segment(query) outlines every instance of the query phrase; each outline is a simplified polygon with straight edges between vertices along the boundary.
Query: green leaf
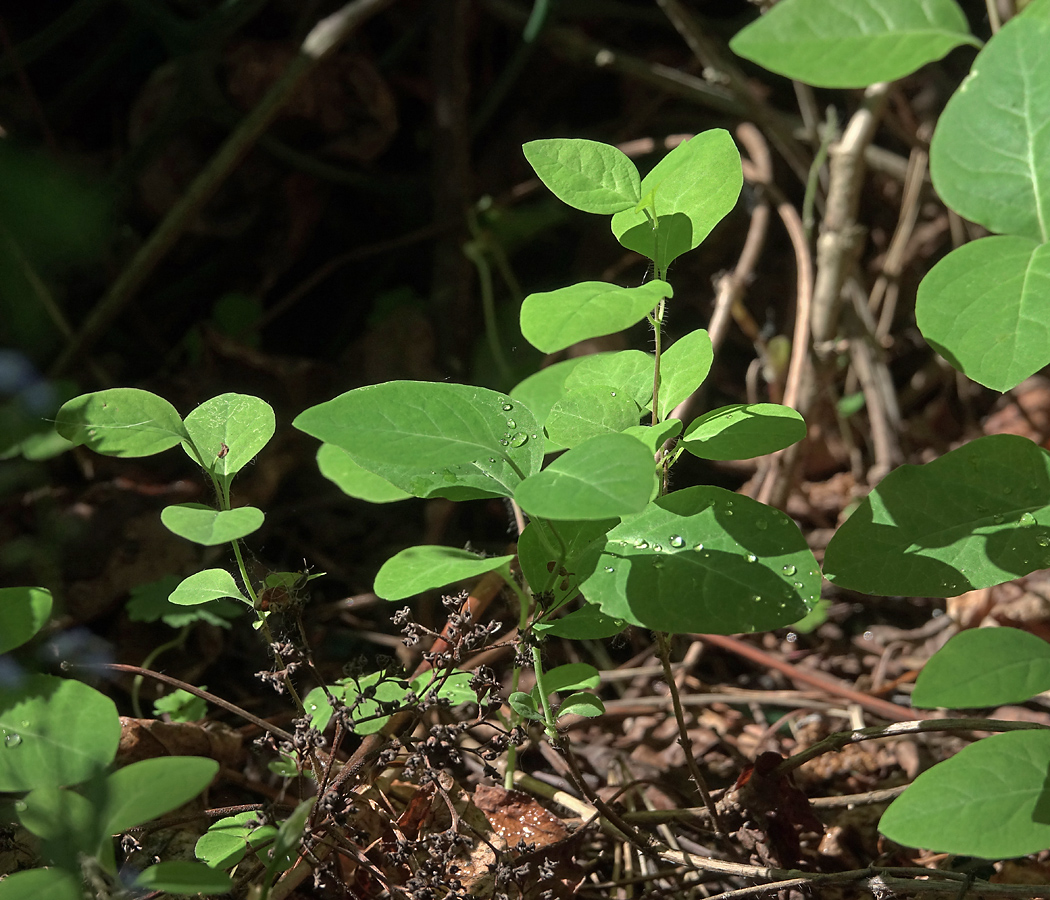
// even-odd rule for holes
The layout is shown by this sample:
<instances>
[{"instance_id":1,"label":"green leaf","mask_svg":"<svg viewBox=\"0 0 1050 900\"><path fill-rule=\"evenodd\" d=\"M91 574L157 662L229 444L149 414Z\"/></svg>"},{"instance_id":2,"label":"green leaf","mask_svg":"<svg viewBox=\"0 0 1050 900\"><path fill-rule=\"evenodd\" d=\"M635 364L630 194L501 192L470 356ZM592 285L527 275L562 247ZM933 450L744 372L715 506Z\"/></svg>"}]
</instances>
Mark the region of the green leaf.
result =
<instances>
[{"instance_id":1,"label":"green leaf","mask_svg":"<svg viewBox=\"0 0 1050 900\"><path fill-rule=\"evenodd\" d=\"M533 630L539 634L561 637L572 640L602 639L622 633L627 624L624 620L606 615L591 603L585 603L581 608L549 622L540 622L533 626Z\"/></svg>"},{"instance_id":2,"label":"green leaf","mask_svg":"<svg viewBox=\"0 0 1050 900\"><path fill-rule=\"evenodd\" d=\"M889 806L879 822L879 830L892 840L903 845L993 860L1027 855L1050 847L1050 801L1045 784L1050 762L1050 730L1006 732L969 745L954 756L919 775L908 789Z\"/></svg>"},{"instance_id":3,"label":"green leaf","mask_svg":"<svg viewBox=\"0 0 1050 900\"><path fill-rule=\"evenodd\" d=\"M193 608L175 605L168 599L181 582L177 576L164 576L158 580L132 588L129 599L125 607L129 619L133 621L151 622L160 620L170 627L179 628L199 622L229 629L232 621L244 613L244 605L229 598L220 598L198 605Z\"/></svg>"},{"instance_id":4,"label":"green leaf","mask_svg":"<svg viewBox=\"0 0 1050 900\"><path fill-rule=\"evenodd\" d=\"M681 144L666 155L642 181L641 191L645 193L654 189L658 226L655 230L644 212L632 210L617 213L612 220L612 232L622 245L658 262L663 268L682 254L697 247L736 204L742 185L742 172L739 153L729 133L722 129L710 129Z\"/></svg>"},{"instance_id":5,"label":"green leaf","mask_svg":"<svg viewBox=\"0 0 1050 900\"><path fill-rule=\"evenodd\" d=\"M529 515L556 520L598 520L635 513L644 509L652 491L655 470L653 458L637 439L624 434L609 434L595 437L568 451L541 472L525 480L515 492L515 499Z\"/></svg>"},{"instance_id":6,"label":"green leaf","mask_svg":"<svg viewBox=\"0 0 1050 900\"><path fill-rule=\"evenodd\" d=\"M169 715L172 721L179 722L194 722L204 719L207 714L207 702L194 694L178 688L170 694L161 697L153 702L154 715L158 718L165 714ZM201 690L206 690L208 685L201 685Z\"/></svg>"},{"instance_id":7,"label":"green leaf","mask_svg":"<svg viewBox=\"0 0 1050 900\"><path fill-rule=\"evenodd\" d=\"M634 206L640 198L640 176L633 162L618 148L603 143L580 139L546 139L528 142L522 146L524 155L542 182L561 200L568 205L586 212L609 215Z\"/></svg>"},{"instance_id":8,"label":"green leaf","mask_svg":"<svg viewBox=\"0 0 1050 900\"><path fill-rule=\"evenodd\" d=\"M201 571L184 579L169 597L171 603L181 606L197 605L221 598L231 598L248 603L248 599L242 594L231 574L225 569L214 568Z\"/></svg>"},{"instance_id":9,"label":"green leaf","mask_svg":"<svg viewBox=\"0 0 1050 900\"><path fill-rule=\"evenodd\" d=\"M265 517L261 510L249 506L226 510L221 510L195 503L166 506L161 513L162 522L168 530L181 537L204 546L215 546L234 541L254 532L262 526Z\"/></svg>"},{"instance_id":10,"label":"green leaf","mask_svg":"<svg viewBox=\"0 0 1050 900\"><path fill-rule=\"evenodd\" d=\"M240 862L250 848L256 848L270 841L277 833L276 827L261 823L263 814L258 811L247 811L231 817L223 818L212 824L206 833L200 837L195 846L195 855L213 868L220 869L228 868Z\"/></svg>"},{"instance_id":11,"label":"green leaf","mask_svg":"<svg viewBox=\"0 0 1050 900\"><path fill-rule=\"evenodd\" d=\"M589 571L577 571L577 562L591 543L602 538L608 530L618 523L617 517L592 521L560 521L556 523L537 518L530 521L518 539L518 560L522 572L533 593L549 592L548 609L556 609L578 593L579 584Z\"/></svg>"},{"instance_id":12,"label":"green leaf","mask_svg":"<svg viewBox=\"0 0 1050 900\"><path fill-rule=\"evenodd\" d=\"M1050 644L1035 635L1013 628L1000 627L972 629L957 634L929 660L919 675L911 700L913 706L920 708L944 707L953 709L996 706L1027 701L1037 694L1050 689Z\"/></svg>"},{"instance_id":13,"label":"green leaf","mask_svg":"<svg viewBox=\"0 0 1050 900\"><path fill-rule=\"evenodd\" d=\"M561 446L572 448L597 435L618 433L637 424L640 414L639 406L626 392L607 385L590 385L569 390L552 408L546 422L547 434L553 442Z\"/></svg>"},{"instance_id":14,"label":"green leaf","mask_svg":"<svg viewBox=\"0 0 1050 900\"><path fill-rule=\"evenodd\" d=\"M784 513L743 496L716 487L698 486L678 491L651 502L642 514L630 517L609 532L604 547L594 549L593 573L581 586L588 601L598 604L606 615L663 632L706 632L726 634L783 627L803 617L817 600L821 581L816 562L797 526Z\"/></svg>"},{"instance_id":15,"label":"green leaf","mask_svg":"<svg viewBox=\"0 0 1050 900\"><path fill-rule=\"evenodd\" d=\"M558 692L573 691L588 688L596 688L600 682L600 674L594 666L584 663L570 663L558 666L545 672L543 676L544 688L548 696ZM533 693L534 699L538 699L538 692L534 689Z\"/></svg>"},{"instance_id":16,"label":"green leaf","mask_svg":"<svg viewBox=\"0 0 1050 900\"><path fill-rule=\"evenodd\" d=\"M110 763L116 753L121 731L119 718L113 701L83 683L47 675L29 675L11 685L0 684L0 791L14 792L31 790L40 787L62 786L80 783Z\"/></svg>"},{"instance_id":17,"label":"green leaf","mask_svg":"<svg viewBox=\"0 0 1050 900\"><path fill-rule=\"evenodd\" d=\"M513 555L484 558L465 550L435 545L424 545L405 549L386 561L376 576L374 590L379 597L392 601L402 600L429 590L439 588L501 568L514 559Z\"/></svg>"},{"instance_id":18,"label":"green leaf","mask_svg":"<svg viewBox=\"0 0 1050 900\"><path fill-rule=\"evenodd\" d=\"M542 713L538 711L534 700L530 694L523 692L517 691L511 693L508 698L508 703L514 711L523 718L529 720L542 721L543 717Z\"/></svg>"},{"instance_id":19,"label":"green leaf","mask_svg":"<svg viewBox=\"0 0 1050 900\"><path fill-rule=\"evenodd\" d=\"M965 16L953 0L858 0L829 4L823 0L782 0L730 40L730 48L739 55L775 73L819 87L834 88L862 88L874 83L897 80L940 58L955 47L965 44L980 45L970 34Z\"/></svg>"},{"instance_id":20,"label":"green leaf","mask_svg":"<svg viewBox=\"0 0 1050 900\"><path fill-rule=\"evenodd\" d=\"M660 407L659 415L662 420L671 414L676 406L690 396L702 383L709 373L713 358L713 350L709 334L706 330L699 329L689 333L676 341L663 354L661 360L661 379L659 399Z\"/></svg>"},{"instance_id":21,"label":"green leaf","mask_svg":"<svg viewBox=\"0 0 1050 900\"><path fill-rule=\"evenodd\" d=\"M83 895L79 881L69 873L59 868L36 868L10 874L0 882L0 900L25 900L30 897L36 900L81 900Z\"/></svg>"},{"instance_id":22,"label":"green leaf","mask_svg":"<svg viewBox=\"0 0 1050 900\"><path fill-rule=\"evenodd\" d=\"M119 769L108 776L106 785L107 803L105 811L106 832L117 834L158 817L177 808L200 794L210 783L219 770L219 765L215 760L194 756L163 756L139 761Z\"/></svg>"},{"instance_id":23,"label":"green leaf","mask_svg":"<svg viewBox=\"0 0 1050 900\"><path fill-rule=\"evenodd\" d=\"M1028 439L1012 435L991 435L976 440L922 466L903 465L889 474L864 500L834 535L825 552L824 575L838 586L875 594L944 597L995 585L1050 565L1050 456Z\"/></svg>"},{"instance_id":24,"label":"green leaf","mask_svg":"<svg viewBox=\"0 0 1050 900\"><path fill-rule=\"evenodd\" d=\"M232 879L224 872L219 871L204 864L187 860L168 860L150 866L139 873L131 886L142 890L166 892L179 895L227 893L232 887Z\"/></svg>"},{"instance_id":25,"label":"green leaf","mask_svg":"<svg viewBox=\"0 0 1050 900\"><path fill-rule=\"evenodd\" d=\"M84 796L74 791L56 787L40 787L27 794L17 809L18 820L26 830L43 840L42 856L54 864L69 868L76 867L80 853L93 857L98 856L103 840L109 837L103 829L98 809Z\"/></svg>"},{"instance_id":26,"label":"green leaf","mask_svg":"<svg viewBox=\"0 0 1050 900\"><path fill-rule=\"evenodd\" d=\"M118 457L142 457L159 453L189 439L188 432L174 407L165 400L147 391L130 388L119 388L82 395L71 400L61 407L56 417L56 431L75 445L84 445L100 454Z\"/></svg>"},{"instance_id":27,"label":"green leaf","mask_svg":"<svg viewBox=\"0 0 1050 900\"><path fill-rule=\"evenodd\" d=\"M777 451L806 438L806 425L800 414L789 407L768 403L732 405L713 410L695 419L686 429L681 440L682 445L692 454L701 458L719 460L749 459Z\"/></svg>"},{"instance_id":28,"label":"green leaf","mask_svg":"<svg viewBox=\"0 0 1050 900\"><path fill-rule=\"evenodd\" d=\"M498 393L474 386L427 382L395 381L356 389L302 412L293 423L298 429L346 451L358 465L416 496L448 496L454 499L484 496L511 496L519 481L541 468L544 449L535 419L523 404Z\"/></svg>"},{"instance_id":29,"label":"green leaf","mask_svg":"<svg viewBox=\"0 0 1050 900\"><path fill-rule=\"evenodd\" d=\"M556 717L560 718L567 715L574 715L586 717L596 717L604 714L606 710L600 698L590 692L577 692L569 695L558 707Z\"/></svg>"},{"instance_id":30,"label":"green leaf","mask_svg":"<svg viewBox=\"0 0 1050 900\"><path fill-rule=\"evenodd\" d=\"M654 356L635 349L615 352L599 353L580 358L578 362L565 381L565 389L575 389L588 386L612 386L626 393L643 409L651 406L654 371Z\"/></svg>"},{"instance_id":31,"label":"green leaf","mask_svg":"<svg viewBox=\"0 0 1050 900\"><path fill-rule=\"evenodd\" d=\"M289 867L293 861L306 828L310 813L316 798L309 798L298 805L288 818L280 824L271 853L270 862L267 867L268 874Z\"/></svg>"},{"instance_id":32,"label":"green leaf","mask_svg":"<svg viewBox=\"0 0 1050 900\"><path fill-rule=\"evenodd\" d=\"M52 595L46 588L22 587L0 588L0 654L6 653L30 640L48 621L52 606Z\"/></svg>"},{"instance_id":33,"label":"green leaf","mask_svg":"<svg viewBox=\"0 0 1050 900\"><path fill-rule=\"evenodd\" d=\"M413 496L381 477L361 467L342 449L332 444L324 443L318 449L316 456L318 467L322 475L331 481L348 496L378 504L395 502Z\"/></svg>"},{"instance_id":34,"label":"green leaf","mask_svg":"<svg viewBox=\"0 0 1050 900\"><path fill-rule=\"evenodd\" d=\"M1041 243L1050 239L1050 143L1046 127L1046 99L1050 86L1050 70L1045 51L1050 41L1050 13L1044 5L1035 5L1006 23L977 56L962 87L953 94L938 121L930 149L930 167L933 184L944 202L965 218L981 224L994 233L1023 236Z\"/></svg>"},{"instance_id":35,"label":"green leaf","mask_svg":"<svg viewBox=\"0 0 1050 900\"><path fill-rule=\"evenodd\" d=\"M997 391L1007 391L1050 362L1050 310L1045 300L1050 288L1050 244L1039 244L1026 237L995 236L964 244L939 261L920 283L916 300L916 322L929 344L949 362L972 379Z\"/></svg>"},{"instance_id":36,"label":"green leaf","mask_svg":"<svg viewBox=\"0 0 1050 900\"><path fill-rule=\"evenodd\" d=\"M682 429L683 421L673 418L669 418L655 426L647 425L638 425L625 429L623 433L636 438L655 456L658 450L668 441L678 436Z\"/></svg>"},{"instance_id":37,"label":"green leaf","mask_svg":"<svg viewBox=\"0 0 1050 900\"><path fill-rule=\"evenodd\" d=\"M264 401L254 396L232 393L227 393L208 400L199 406L185 418L185 426L201 456L206 468L226 483L258 454L273 436L275 429L275 417L272 408Z\"/></svg>"},{"instance_id":38,"label":"green leaf","mask_svg":"<svg viewBox=\"0 0 1050 900\"><path fill-rule=\"evenodd\" d=\"M523 336L536 347L546 353L554 353L581 341L624 330L640 321L664 299L673 296L671 286L662 280L654 280L634 288L625 288L602 282L584 282L548 292L534 293L526 297L521 309L521 328Z\"/></svg>"}]
</instances>

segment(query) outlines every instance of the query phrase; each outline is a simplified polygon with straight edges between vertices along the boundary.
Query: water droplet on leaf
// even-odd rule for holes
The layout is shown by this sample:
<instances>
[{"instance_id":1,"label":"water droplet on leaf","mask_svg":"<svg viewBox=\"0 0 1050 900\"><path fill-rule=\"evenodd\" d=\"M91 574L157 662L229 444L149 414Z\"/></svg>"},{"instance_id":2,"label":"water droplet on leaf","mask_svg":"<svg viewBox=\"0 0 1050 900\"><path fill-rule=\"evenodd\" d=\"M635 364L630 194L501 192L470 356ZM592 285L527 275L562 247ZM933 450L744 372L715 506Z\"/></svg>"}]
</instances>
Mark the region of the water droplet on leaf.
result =
<instances>
[{"instance_id":1,"label":"water droplet on leaf","mask_svg":"<svg viewBox=\"0 0 1050 900\"><path fill-rule=\"evenodd\" d=\"M704 545L701 541L701 543L698 543L693 547L694 551L701 551L704 549Z\"/></svg>"},{"instance_id":2,"label":"water droplet on leaf","mask_svg":"<svg viewBox=\"0 0 1050 900\"><path fill-rule=\"evenodd\" d=\"M512 419L508 419L506 423L508 429L512 429L516 428L516 421Z\"/></svg>"},{"instance_id":3,"label":"water droplet on leaf","mask_svg":"<svg viewBox=\"0 0 1050 900\"><path fill-rule=\"evenodd\" d=\"M782 570L784 574L790 577L795 575L797 571L796 567L792 565L785 565Z\"/></svg>"},{"instance_id":4,"label":"water droplet on leaf","mask_svg":"<svg viewBox=\"0 0 1050 900\"><path fill-rule=\"evenodd\" d=\"M1024 512L1021 517L1019 521L1022 526L1032 526L1036 524L1036 520L1034 516L1029 512Z\"/></svg>"},{"instance_id":5,"label":"water droplet on leaf","mask_svg":"<svg viewBox=\"0 0 1050 900\"><path fill-rule=\"evenodd\" d=\"M754 563L758 561L758 556L753 553L748 553L746 558L749 563Z\"/></svg>"},{"instance_id":6,"label":"water droplet on leaf","mask_svg":"<svg viewBox=\"0 0 1050 900\"><path fill-rule=\"evenodd\" d=\"M611 566L606 566L605 568L605 572L610 573L614 573L615 569Z\"/></svg>"},{"instance_id":7,"label":"water droplet on leaf","mask_svg":"<svg viewBox=\"0 0 1050 900\"><path fill-rule=\"evenodd\" d=\"M755 524L758 530L764 531L768 529L768 523L764 520L758 520Z\"/></svg>"},{"instance_id":8,"label":"water droplet on leaf","mask_svg":"<svg viewBox=\"0 0 1050 900\"><path fill-rule=\"evenodd\" d=\"M649 545L647 541L643 539L635 541L635 547L640 550L645 550L649 548Z\"/></svg>"},{"instance_id":9,"label":"water droplet on leaf","mask_svg":"<svg viewBox=\"0 0 1050 900\"><path fill-rule=\"evenodd\" d=\"M500 443L501 446L509 446L510 442L508 439L501 439L499 443Z\"/></svg>"},{"instance_id":10,"label":"water droplet on leaf","mask_svg":"<svg viewBox=\"0 0 1050 900\"><path fill-rule=\"evenodd\" d=\"M657 543L653 545L653 550L656 552L661 552L664 550L663 549L662 545Z\"/></svg>"},{"instance_id":11,"label":"water droplet on leaf","mask_svg":"<svg viewBox=\"0 0 1050 900\"><path fill-rule=\"evenodd\" d=\"M995 514L993 517L993 522L996 524L1002 524L1005 518L1003 514Z\"/></svg>"},{"instance_id":12,"label":"water droplet on leaf","mask_svg":"<svg viewBox=\"0 0 1050 900\"><path fill-rule=\"evenodd\" d=\"M12 732L6 735L4 739L4 744L6 748L14 748L18 746L22 743L22 737L18 733Z\"/></svg>"},{"instance_id":13,"label":"water droplet on leaf","mask_svg":"<svg viewBox=\"0 0 1050 900\"><path fill-rule=\"evenodd\" d=\"M510 438L510 445L516 448L524 445L529 440L528 435L522 432L517 432Z\"/></svg>"},{"instance_id":14,"label":"water droplet on leaf","mask_svg":"<svg viewBox=\"0 0 1050 900\"><path fill-rule=\"evenodd\" d=\"M670 543L673 548L679 549L685 546L686 542L682 536L678 535L672 535L670 539Z\"/></svg>"},{"instance_id":15,"label":"water droplet on leaf","mask_svg":"<svg viewBox=\"0 0 1050 900\"><path fill-rule=\"evenodd\" d=\"M514 406L510 403L508 402L503 404L502 408L503 410L508 412L512 410Z\"/></svg>"}]
</instances>

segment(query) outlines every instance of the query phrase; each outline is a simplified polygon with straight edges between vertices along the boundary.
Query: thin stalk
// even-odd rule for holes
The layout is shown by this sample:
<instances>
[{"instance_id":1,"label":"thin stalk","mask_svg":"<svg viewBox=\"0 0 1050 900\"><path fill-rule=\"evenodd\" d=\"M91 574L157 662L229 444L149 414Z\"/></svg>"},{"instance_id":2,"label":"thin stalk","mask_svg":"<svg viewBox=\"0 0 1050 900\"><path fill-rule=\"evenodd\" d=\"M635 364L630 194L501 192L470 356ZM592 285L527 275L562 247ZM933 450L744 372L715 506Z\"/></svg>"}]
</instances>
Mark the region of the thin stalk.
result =
<instances>
[{"instance_id":1,"label":"thin stalk","mask_svg":"<svg viewBox=\"0 0 1050 900\"><path fill-rule=\"evenodd\" d=\"M561 742L558 734L556 724L543 681L543 667L539 647L533 644L532 651L537 690L540 697L541 707L543 712L545 729L553 744L557 745Z\"/></svg>"},{"instance_id":2,"label":"thin stalk","mask_svg":"<svg viewBox=\"0 0 1050 900\"><path fill-rule=\"evenodd\" d=\"M190 625L184 625L176 637L153 650L142 662L142 669L150 669L153 663L160 655L168 650L180 647L184 644L190 629ZM138 674L133 680L130 697L133 713L138 718L143 718L140 703L140 693L144 675Z\"/></svg>"}]
</instances>

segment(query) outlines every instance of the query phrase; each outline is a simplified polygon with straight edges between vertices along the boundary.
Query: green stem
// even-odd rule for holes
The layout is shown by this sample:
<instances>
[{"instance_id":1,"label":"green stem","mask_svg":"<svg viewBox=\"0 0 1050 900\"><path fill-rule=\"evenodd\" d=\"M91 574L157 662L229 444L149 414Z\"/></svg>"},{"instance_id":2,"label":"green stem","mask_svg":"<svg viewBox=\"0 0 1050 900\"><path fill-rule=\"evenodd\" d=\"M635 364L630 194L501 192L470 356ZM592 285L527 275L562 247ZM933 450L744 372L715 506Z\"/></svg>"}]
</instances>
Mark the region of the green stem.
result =
<instances>
[{"instance_id":1,"label":"green stem","mask_svg":"<svg viewBox=\"0 0 1050 900\"><path fill-rule=\"evenodd\" d=\"M545 731L553 744L558 745L560 740L557 730L556 724L543 681L543 667L539 647L533 644L532 651L534 669L537 691L539 695L544 718Z\"/></svg>"},{"instance_id":2,"label":"green stem","mask_svg":"<svg viewBox=\"0 0 1050 900\"><path fill-rule=\"evenodd\" d=\"M174 649L183 645L190 631L190 625L184 625L176 637L153 650L143 661L141 667L143 669L150 669L156 659L163 653L170 649ZM144 676L137 673L133 680L130 697L133 713L138 718L143 718L140 702L140 693Z\"/></svg>"},{"instance_id":3,"label":"green stem","mask_svg":"<svg viewBox=\"0 0 1050 900\"><path fill-rule=\"evenodd\" d=\"M493 358L501 377L510 385L513 381L513 374L504 354L498 332L491 267L484 251L476 239L463 245L463 252L474 265L478 273L483 315L487 341Z\"/></svg>"}]
</instances>

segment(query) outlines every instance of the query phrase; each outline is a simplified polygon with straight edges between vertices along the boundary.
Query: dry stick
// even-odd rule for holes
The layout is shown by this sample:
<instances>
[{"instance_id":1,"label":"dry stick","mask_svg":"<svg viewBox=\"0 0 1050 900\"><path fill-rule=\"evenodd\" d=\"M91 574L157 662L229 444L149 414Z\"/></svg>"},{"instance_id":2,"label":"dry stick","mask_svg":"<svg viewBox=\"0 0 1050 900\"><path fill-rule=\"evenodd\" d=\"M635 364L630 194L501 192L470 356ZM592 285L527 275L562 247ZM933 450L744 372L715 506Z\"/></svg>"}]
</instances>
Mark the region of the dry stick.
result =
<instances>
[{"instance_id":1,"label":"dry stick","mask_svg":"<svg viewBox=\"0 0 1050 900\"><path fill-rule=\"evenodd\" d=\"M878 83L866 89L863 104L851 118L840 140L830 148L829 187L825 213L817 242L817 268L808 323L818 364L822 362L827 349L837 332L843 286L856 260L864 232L856 221L865 169L865 149L871 144L888 92L888 83ZM795 444L776 458L777 464L771 467L758 495L760 501L783 508L791 489L794 468L799 458L801 444ZM816 366L810 366L804 374L793 407L805 417L817 400L827 366L821 364L819 374Z\"/></svg>"},{"instance_id":2,"label":"dry stick","mask_svg":"<svg viewBox=\"0 0 1050 900\"><path fill-rule=\"evenodd\" d=\"M75 360L89 350L142 287L197 215L273 121L307 76L362 23L391 4L394 0L354 0L317 23L304 40L297 55L256 106L241 122L143 245L92 311L74 339L65 349L51 368L51 376L63 374Z\"/></svg>"},{"instance_id":3,"label":"dry stick","mask_svg":"<svg viewBox=\"0 0 1050 900\"><path fill-rule=\"evenodd\" d=\"M819 688L857 704L874 714L893 721L910 721L922 718L922 713L857 691L831 678L813 673L783 661L749 644L729 636L709 634L697 634L700 640L713 644L759 664L779 671L795 681Z\"/></svg>"}]
</instances>

